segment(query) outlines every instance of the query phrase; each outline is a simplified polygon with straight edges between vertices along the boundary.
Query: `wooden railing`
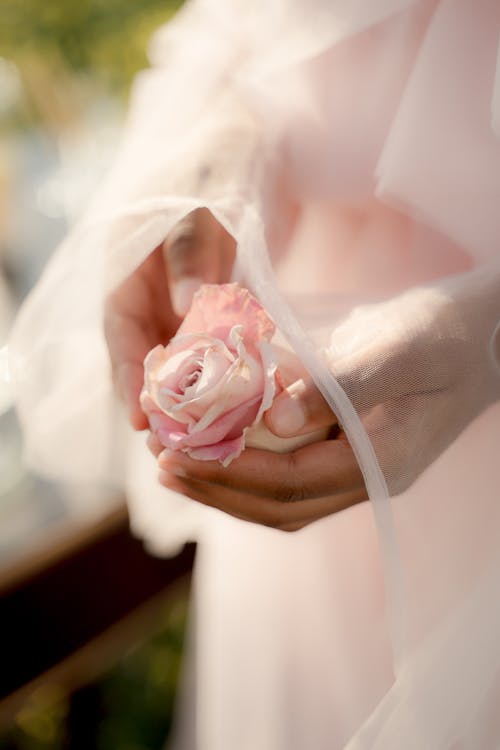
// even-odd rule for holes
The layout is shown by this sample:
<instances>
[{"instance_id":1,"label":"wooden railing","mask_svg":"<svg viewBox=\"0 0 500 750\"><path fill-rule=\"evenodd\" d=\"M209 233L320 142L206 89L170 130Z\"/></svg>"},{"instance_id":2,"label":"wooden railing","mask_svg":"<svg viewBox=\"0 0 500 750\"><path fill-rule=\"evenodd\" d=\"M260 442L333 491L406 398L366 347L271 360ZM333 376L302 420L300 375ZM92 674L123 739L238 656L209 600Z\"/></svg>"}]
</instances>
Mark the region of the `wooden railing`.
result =
<instances>
[{"instance_id":1,"label":"wooden railing","mask_svg":"<svg viewBox=\"0 0 500 750\"><path fill-rule=\"evenodd\" d=\"M43 681L54 681L70 692L90 682L125 651L135 639L154 627L155 617L174 587L188 585L195 554L195 545L187 545L176 557L165 559L154 558L146 552L141 542L130 535L126 507L121 504L110 515L98 522L65 534L55 543L44 547L0 574L0 725L8 723L27 696Z\"/></svg>"}]
</instances>

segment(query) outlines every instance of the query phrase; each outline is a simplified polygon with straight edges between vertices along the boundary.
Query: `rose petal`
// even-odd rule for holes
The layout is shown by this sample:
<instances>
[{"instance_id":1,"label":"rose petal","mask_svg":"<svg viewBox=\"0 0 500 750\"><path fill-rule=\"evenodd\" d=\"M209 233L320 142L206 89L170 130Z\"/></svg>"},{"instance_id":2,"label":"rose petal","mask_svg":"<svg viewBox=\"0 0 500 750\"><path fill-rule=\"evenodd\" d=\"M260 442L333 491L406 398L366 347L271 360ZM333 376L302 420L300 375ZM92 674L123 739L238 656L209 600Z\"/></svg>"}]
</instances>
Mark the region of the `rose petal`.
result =
<instances>
[{"instance_id":1,"label":"rose petal","mask_svg":"<svg viewBox=\"0 0 500 750\"><path fill-rule=\"evenodd\" d=\"M199 460L205 460L209 461L218 460L225 468L236 458L241 454L244 448L244 439L241 437L222 442L215 445L198 448L190 448L185 451L190 457Z\"/></svg>"},{"instance_id":2,"label":"rose petal","mask_svg":"<svg viewBox=\"0 0 500 750\"><path fill-rule=\"evenodd\" d=\"M211 424L219 418L222 414L230 412L239 406L244 406L261 400L264 386L263 381L262 366L251 358L244 360L239 358L227 372L218 389L217 397L213 398L211 393L206 395L196 406L200 410L201 416L197 423L193 425L190 431L192 432L205 430Z\"/></svg>"},{"instance_id":3,"label":"rose petal","mask_svg":"<svg viewBox=\"0 0 500 750\"><path fill-rule=\"evenodd\" d=\"M245 427L249 426L254 423L260 403L260 398L256 398L253 402L247 402L229 412L225 412L217 419L204 429L199 431L194 430L187 433L183 444L191 446L211 445L228 438L233 438L238 437Z\"/></svg>"},{"instance_id":4,"label":"rose petal","mask_svg":"<svg viewBox=\"0 0 500 750\"><path fill-rule=\"evenodd\" d=\"M156 374L159 369L165 360L165 348L159 344L147 354L144 360L144 386L146 391L152 396L157 386L157 381Z\"/></svg>"},{"instance_id":5,"label":"rose petal","mask_svg":"<svg viewBox=\"0 0 500 750\"><path fill-rule=\"evenodd\" d=\"M165 392L169 391L175 394L179 393L178 389L180 380L189 372L191 372L196 368L200 369L203 362L203 356L199 350L187 349L186 350L177 352L171 356L166 353L162 364L155 373L155 378L159 382L160 390Z\"/></svg>"},{"instance_id":6,"label":"rose petal","mask_svg":"<svg viewBox=\"0 0 500 750\"><path fill-rule=\"evenodd\" d=\"M166 415L158 411L154 411L148 414L148 419L152 430L156 435L162 444L166 447L174 450L178 448L186 434L185 430L183 431L183 426Z\"/></svg>"},{"instance_id":7,"label":"rose petal","mask_svg":"<svg viewBox=\"0 0 500 750\"><path fill-rule=\"evenodd\" d=\"M142 410L144 411L146 415L153 411L157 408L155 403L144 386L140 395L140 402Z\"/></svg>"},{"instance_id":8,"label":"rose petal","mask_svg":"<svg viewBox=\"0 0 500 750\"><path fill-rule=\"evenodd\" d=\"M275 326L260 303L248 290L241 287L235 283L231 284L213 285L207 284L201 286L194 296L191 308L180 327L179 333L183 334L198 331L206 331L215 337L226 341L229 332L234 325L243 325L244 337L256 342L262 339L270 341L275 331Z\"/></svg>"},{"instance_id":9,"label":"rose petal","mask_svg":"<svg viewBox=\"0 0 500 750\"><path fill-rule=\"evenodd\" d=\"M274 325L256 299L246 290L235 284L223 285L204 285L196 295L192 307L178 333L166 347L155 347L145 359L145 385L141 394L141 406L148 415L152 429L166 447L187 452L194 457L204 460L217 460L226 465L243 451L246 431L270 406L276 391L276 359L269 341L274 332Z\"/></svg>"},{"instance_id":10,"label":"rose petal","mask_svg":"<svg viewBox=\"0 0 500 750\"><path fill-rule=\"evenodd\" d=\"M270 408L276 393L277 388L276 375L278 364L275 349L273 345L265 341L260 341L259 348L261 353L262 363L264 374L263 378L264 382L264 389L260 408L255 421L259 422L266 411Z\"/></svg>"},{"instance_id":11,"label":"rose petal","mask_svg":"<svg viewBox=\"0 0 500 750\"><path fill-rule=\"evenodd\" d=\"M182 423L191 424L199 418L201 408L192 413L186 408L177 409L177 404L191 401L199 393L212 388L216 379L221 378L233 361L234 357L224 343L208 336L190 335L175 339L166 347L158 346L145 358L145 389L153 400L157 407ZM182 392L181 383L186 376L198 370L204 370L204 360L208 351L213 351L218 364L218 368L210 367L205 376L201 377L198 385L184 393ZM177 351L181 343L185 348ZM211 377L211 382L207 382L207 377Z\"/></svg>"},{"instance_id":12,"label":"rose petal","mask_svg":"<svg viewBox=\"0 0 500 750\"><path fill-rule=\"evenodd\" d=\"M198 358L193 361L200 374L198 380L183 393L179 394L174 400L164 404L158 399L163 409L173 417L181 420L181 415L189 415L190 421L197 420L205 411L208 405L218 398L218 394L228 370L232 367L234 357L228 352L222 352L216 347L210 347L205 353L200 365ZM181 421L188 421L183 417Z\"/></svg>"},{"instance_id":13,"label":"rose petal","mask_svg":"<svg viewBox=\"0 0 500 750\"><path fill-rule=\"evenodd\" d=\"M234 360L234 355L228 356L212 347L205 352L202 364L202 371L200 379L197 384L196 395L198 397L204 394L209 390L217 386L225 376L229 369L233 366Z\"/></svg>"}]
</instances>

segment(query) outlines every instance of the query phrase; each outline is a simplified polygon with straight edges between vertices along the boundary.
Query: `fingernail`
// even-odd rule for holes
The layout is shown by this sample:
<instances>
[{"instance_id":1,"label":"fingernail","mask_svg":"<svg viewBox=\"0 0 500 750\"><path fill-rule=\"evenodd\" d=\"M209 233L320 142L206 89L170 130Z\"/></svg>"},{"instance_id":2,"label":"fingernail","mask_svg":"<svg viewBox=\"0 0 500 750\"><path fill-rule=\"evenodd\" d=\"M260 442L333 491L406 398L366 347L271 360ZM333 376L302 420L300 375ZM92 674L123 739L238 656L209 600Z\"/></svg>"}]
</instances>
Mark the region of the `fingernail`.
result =
<instances>
[{"instance_id":1,"label":"fingernail","mask_svg":"<svg viewBox=\"0 0 500 750\"><path fill-rule=\"evenodd\" d=\"M271 410L271 421L273 430L282 437L291 436L298 434L304 426L306 421L306 416L298 399L284 396L277 399Z\"/></svg>"},{"instance_id":2,"label":"fingernail","mask_svg":"<svg viewBox=\"0 0 500 750\"><path fill-rule=\"evenodd\" d=\"M158 459L160 464L169 464L171 461L174 452L168 449L165 449L159 454Z\"/></svg>"},{"instance_id":3,"label":"fingernail","mask_svg":"<svg viewBox=\"0 0 500 750\"><path fill-rule=\"evenodd\" d=\"M164 469L168 469L169 473L179 477L187 477L188 475L184 468L179 464L179 456L172 451L165 449L159 456L159 465Z\"/></svg>"},{"instance_id":4,"label":"fingernail","mask_svg":"<svg viewBox=\"0 0 500 750\"><path fill-rule=\"evenodd\" d=\"M160 470L162 471L159 471L157 477L158 477L158 481L162 484L168 484L169 479L170 477L168 473L169 472L164 471Z\"/></svg>"},{"instance_id":5,"label":"fingernail","mask_svg":"<svg viewBox=\"0 0 500 750\"><path fill-rule=\"evenodd\" d=\"M192 302L193 296L202 284L203 280L198 277L184 277L174 283L172 289L172 305L176 313L181 316L185 315L190 308Z\"/></svg>"}]
</instances>

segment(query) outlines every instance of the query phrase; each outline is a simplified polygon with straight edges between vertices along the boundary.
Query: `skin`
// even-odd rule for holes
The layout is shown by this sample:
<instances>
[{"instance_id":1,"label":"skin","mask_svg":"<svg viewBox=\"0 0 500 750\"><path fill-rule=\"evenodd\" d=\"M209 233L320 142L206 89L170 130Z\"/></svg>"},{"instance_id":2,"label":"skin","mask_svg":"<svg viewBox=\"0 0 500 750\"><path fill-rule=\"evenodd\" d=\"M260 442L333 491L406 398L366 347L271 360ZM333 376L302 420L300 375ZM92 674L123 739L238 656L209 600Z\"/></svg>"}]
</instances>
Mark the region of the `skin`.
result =
<instances>
[{"instance_id":1,"label":"skin","mask_svg":"<svg viewBox=\"0 0 500 750\"><path fill-rule=\"evenodd\" d=\"M289 454L276 454L250 447L226 469L217 462L194 461L184 454L167 452L152 433L148 435L148 447L159 461L159 480L162 485L241 519L287 531L295 531L327 515L340 511L366 499L366 490L354 455L344 435L337 430L337 439L317 442ZM147 430L148 422L139 405L139 396L143 382L143 360L147 352L158 343L166 344L175 333L188 306L186 299L179 303L176 287L183 279L197 278L200 282L221 283L229 280L235 253L234 241L206 209L199 209L188 216L163 245L155 249L142 265L108 298L105 310L105 332L116 390L127 408L130 423L135 430ZM322 427L335 427L335 417L311 381L299 379L280 395L266 416L267 428L282 437L312 432ZM279 418L284 407L285 420Z\"/></svg>"},{"instance_id":2,"label":"skin","mask_svg":"<svg viewBox=\"0 0 500 750\"><path fill-rule=\"evenodd\" d=\"M486 349L479 333L498 322L498 281L495 274L485 285L483 275L471 286L469 273L462 286L459 278L451 289L418 288L386 303L360 310L350 325L355 336L364 331L370 333L354 352L336 360L336 375L363 418L392 496L405 491L483 409L498 398L498 374L483 366L481 389L464 364ZM279 437L291 437L327 428L329 439L317 441L286 455L248 447L227 469L216 462L194 460L179 452L168 452L150 433L147 446L158 459L160 483L164 486L241 519L291 532L368 499L356 457L325 400L296 363L283 360L281 376L288 387L275 399L265 418L267 428ZM235 255L235 242L206 208L192 212L125 282L106 301L105 328L116 389L126 405L132 428L145 431L149 424L139 405L139 396L143 383L143 360L148 350L171 339L188 309L196 283L229 281ZM478 294L490 319L480 321L477 335L473 326Z\"/></svg>"},{"instance_id":3,"label":"skin","mask_svg":"<svg viewBox=\"0 0 500 750\"><path fill-rule=\"evenodd\" d=\"M295 531L326 516L343 510L367 499L364 483L350 446L344 436L333 440L314 443L290 454L278 454L249 448L225 470L216 462L194 461L185 455L163 451L159 457L160 472L159 480L165 486L183 493L193 499L245 520L286 531Z\"/></svg>"},{"instance_id":4,"label":"skin","mask_svg":"<svg viewBox=\"0 0 500 750\"><path fill-rule=\"evenodd\" d=\"M189 307L190 299L180 299L177 293L182 283L188 280L189 285L195 278L198 283L222 283L228 281L234 260L235 250L234 240L215 219L207 209L196 209L176 226L175 230L108 298L105 305L104 328L116 391L126 406L130 423L135 430L148 429L148 421L139 404L139 396L143 383L143 360L150 349L159 344L166 345L175 334L184 315Z\"/></svg>"},{"instance_id":5,"label":"skin","mask_svg":"<svg viewBox=\"0 0 500 750\"><path fill-rule=\"evenodd\" d=\"M148 448L158 458L160 483L197 501L217 508L238 518L285 531L295 531L326 516L343 510L367 499L364 482L352 450L343 432L339 431L333 414L321 395L310 381L299 379L278 397L266 415L266 426L279 437L290 437L328 427L335 438L313 443L288 454L278 454L249 447L226 469L217 462L193 460L184 453L167 451L152 433L148 436ZM295 407L298 393L304 414L303 427L295 428L291 422L288 429L275 417L289 414L289 404L293 401Z\"/></svg>"},{"instance_id":6,"label":"skin","mask_svg":"<svg viewBox=\"0 0 500 750\"><path fill-rule=\"evenodd\" d=\"M405 491L483 409L498 398L498 377L482 367L480 389L465 364L483 353L488 343L480 338L498 323L498 278L495 272L486 284L482 276L471 285L468 273L462 288L459 276L453 288L419 288L372 309L368 305L351 323L355 337L363 330L371 333L354 352L335 362L337 378L363 418L392 496ZM326 402L306 375L287 377L287 364L283 362L284 381L291 384L278 396L265 416L267 428L279 437L291 437L328 427L329 439L315 442L286 455L248 447L227 469L216 462L195 461L184 454L168 452L151 433L146 443L158 460L160 484L241 519L291 532L368 499L366 489L354 453ZM145 431L149 424L138 403L143 381L143 358L158 343L166 344L175 333L189 306L195 284L229 282L235 255L235 242L207 209L197 209L176 226L165 242L108 298L105 311L105 330L116 389L126 406L132 428ZM474 328L478 309L487 319ZM497 332L492 353L498 353Z\"/></svg>"}]
</instances>

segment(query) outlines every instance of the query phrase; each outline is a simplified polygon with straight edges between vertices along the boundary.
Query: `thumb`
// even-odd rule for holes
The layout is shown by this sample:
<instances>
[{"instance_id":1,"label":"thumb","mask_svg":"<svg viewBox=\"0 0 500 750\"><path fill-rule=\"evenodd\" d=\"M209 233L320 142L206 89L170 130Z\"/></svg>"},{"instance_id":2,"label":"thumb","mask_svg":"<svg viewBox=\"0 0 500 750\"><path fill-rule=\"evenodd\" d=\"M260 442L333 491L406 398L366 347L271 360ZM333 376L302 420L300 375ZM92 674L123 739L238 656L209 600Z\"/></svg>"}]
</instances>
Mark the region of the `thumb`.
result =
<instances>
[{"instance_id":1,"label":"thumb","mask_svg":"<svg viewBox=\"0 0 500 750\"><path fill-rule=\"evenodd\" d=\"M275 434L281 437L289 437L309 433L336 423L336 418L329 406L310 378L297 380L279 395L274 401L270 409L266 412L265 421L268 428Z\"/></svg>"},{"instance_id":2,"label":"thumb","mask_svg":"<svg viewBox=\"0 0 500 750\"><path fill-rule=\"evenodd\" d=\"M184 316L190 308L193 295L202 283L221 283L229 281L235 254L235 240L215 218L207 208L199 208L186 215L172 230L163 245L163 253L167 272L170 296L173 309L180 316Z\"/></svg>"}]
</instances>

